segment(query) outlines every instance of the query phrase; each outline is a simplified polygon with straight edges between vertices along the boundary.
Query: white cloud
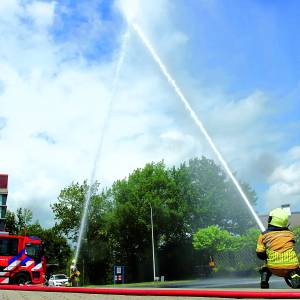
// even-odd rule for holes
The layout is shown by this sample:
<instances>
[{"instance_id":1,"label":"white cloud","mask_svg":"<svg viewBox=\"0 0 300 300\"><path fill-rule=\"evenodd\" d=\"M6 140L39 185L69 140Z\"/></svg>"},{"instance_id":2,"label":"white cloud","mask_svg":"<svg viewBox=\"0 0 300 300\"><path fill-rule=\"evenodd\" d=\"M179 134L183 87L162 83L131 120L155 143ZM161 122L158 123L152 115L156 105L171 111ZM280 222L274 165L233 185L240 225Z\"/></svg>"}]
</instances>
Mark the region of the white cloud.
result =
<instances>
[{"instance_id":1,"label":"white cloud","mask_svg":"<svg viewBox=\"0 0 300 300\"><path fill-rule=\"evenodd\" d=\"M287 166L281 166L275 170L269 179L270 182L279 181L279 180L283 181L287 183L292 182L300 178L300 173L299 164L295 162L295 163L292 164Z\"/></svg>"},{"instance_id":2,"label":"white cloud","mask_svg":"<svg viewBox=\"0 0 300 300\"><path fill-rule=\"evenodd\" d=\"M29 17L31 17L37 27L42 28L44 28L52 25L54 19L56 2L55 1L49 2L35 1L26 6L26 11Z\"/></svg>"},{"instance_id":3,"label":"white cloud","mask_svg":"<svg viewBox=\"0 0 300 300\"><path fill-rule=\"evenodd\" d=\"M3 17L5 21L15 14L20 11L20 6L18 0L1 0L0 3L0 14L2 19Z\"/></svg>"},{"instance_id":4,"label":"white cloud","mask_svg":"<svg viewBox=\"0 0 300 300\"><path fill-rule=\"evenodd\" d=\"M300 165L299 146L295 146L287 152L287 157L286 161L281 163L268 178L269 187L267 191L265 196L268 208L273 208L279 206L283 204L290 204L292 208L299 206L300 192Z\"/></svg>"},{"instance_id":5,"label":"white cloud","mask_svg":"<svg viewBox=\"0 0 300 300\"><path fill-rule=\"evenodd\" d=\"M300 159L300 146L296 146L294 147L293 147L289 150L287 154L288 156L291 160L295 160Z\"/></svg>"},{"instance_id":6,"label":"white cloud","mask_svg":"<svg viewBox=\"0 0 300 300\"><path fill-rule=\"evenodd\" d=\"M79 49L81 45L90 46L84 36L90 34L83 25L81 34L59 43L49 32L60 9L60 1L32 1L24 7L17 0L0 2L0 15L6 14L8 23L0 25L0 43L5 46L0 48L0 77L1 85L0 104L0 118L5 118L5 127L1 129L0 140L1 173L7 172L9 176L9 208L30 207L43 224L50 224L52 217L49 204L55 202L59 191L72 182L89 178L107 109L113 73L116 65L118 49L114 49L114 60L88 63L81 52L77 57L68 56L70 49ZM135 167L142 167L145 163L163 159L170 164L177 164L191 157L205 155L212 156L208 145L173 91L165 80L137 37L133 35L130 40L104 142L104 146L97 170L97 178L109 185L113 180L127 176ZM269 108L269 100L264 92L254 91L242 99L234 99L229 95L213 91L207 96L188 72L188 65L184 65L185 49L192 40L187 34L179 31L172 23L173 5L171 1L164 0L159 2L145 1L139 2L136 18L150 38L161 56L175 76L180 78L179 84L187 94L193 106L232 167L246 178L249 174L249 165L263 154L271 152L280 137L267 126L266 112ZM97 35L97 44L101 39L101 20L95 17L93 36ZM279 183L284 172L289 173L285 168L269 181L271 185ZM266 176L277 167L270 162ZM33 20L32 24L23 23L23 18ZM296 156L298 151L296 147L291 153ZM297 175L290 182L296 183ZM255 172L265 173L264 169Z\"/></svg>"}]
</instances>

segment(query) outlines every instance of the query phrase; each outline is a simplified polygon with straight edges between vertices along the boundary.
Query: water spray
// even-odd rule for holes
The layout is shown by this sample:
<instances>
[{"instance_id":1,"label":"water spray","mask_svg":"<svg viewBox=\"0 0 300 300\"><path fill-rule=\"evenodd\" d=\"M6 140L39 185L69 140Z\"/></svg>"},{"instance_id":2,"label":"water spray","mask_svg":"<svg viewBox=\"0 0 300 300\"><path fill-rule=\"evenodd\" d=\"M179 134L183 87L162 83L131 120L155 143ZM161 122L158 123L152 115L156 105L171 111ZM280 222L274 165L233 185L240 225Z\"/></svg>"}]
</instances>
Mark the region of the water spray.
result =
<instances>
[{"instance_id":1,"label":"water spray","mask_svg":"<svg viewBox=\"0 0 300 300\"><path fill-rule=\"evenodd\" d=\"M133 22L131 24L134 30L137 34L151 55L154 60L158 65L161 71L175 91L175 92L179 98L183 103L186 109L198 127L201 131L215 154L225 170L237 189L249 209L261 231L265 231L265 228L252 206L237 180L230 169L227 163L214 143L203 124L198 117L194 111L186 98L183 94L173 78L172 77L156 52L150 42L141 29L137 23Z\"/></svg>"},{"instance_id":2,"label":"water spray","mask_svg":"<svg viewBox=\"0 0 300 300\"><path fill-rule=\"evenodd\" d=\"M78 260L79 253L81 248L82 241L84 234L84 230L86 226L88 211L92 193L92 187L95 182L95 178L98 165L101 156L103 145L105 133L107 129L112 109L113 100L114 100L119 80L120 74L121 69L123 64L126 52L128 42L129 38L129 29L127 29L122 38L122 43L120 53L115 72L110 95L109 100L108 109L104 120L98 145L94 161L90 179L88 189L85 195L85 201L83 213L80 226L79 234L77 242L77 246L74 259L76 264Z\"/></svg>"}]
</instances>

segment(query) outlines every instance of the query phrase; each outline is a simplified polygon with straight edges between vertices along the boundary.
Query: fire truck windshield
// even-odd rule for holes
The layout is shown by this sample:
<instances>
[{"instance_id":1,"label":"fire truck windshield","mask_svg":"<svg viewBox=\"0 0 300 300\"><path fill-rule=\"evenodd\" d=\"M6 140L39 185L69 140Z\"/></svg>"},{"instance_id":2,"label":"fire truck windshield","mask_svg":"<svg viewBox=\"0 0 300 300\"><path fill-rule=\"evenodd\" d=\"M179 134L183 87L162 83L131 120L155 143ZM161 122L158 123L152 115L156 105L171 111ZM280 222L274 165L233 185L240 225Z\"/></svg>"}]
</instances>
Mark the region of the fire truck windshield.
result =
<instances>
[{"instance_id":1,"label":"fire truck windshield","mask_svg":"<svg viewBox=\"0 0 300 300\"><path fill-rule=\"evenodd\" d=\"M42 255L42 248L40 244L35 244L27 243L25 247L26 254L30 257L35 258L40 258Z\"/></svg>"}]
</instances>

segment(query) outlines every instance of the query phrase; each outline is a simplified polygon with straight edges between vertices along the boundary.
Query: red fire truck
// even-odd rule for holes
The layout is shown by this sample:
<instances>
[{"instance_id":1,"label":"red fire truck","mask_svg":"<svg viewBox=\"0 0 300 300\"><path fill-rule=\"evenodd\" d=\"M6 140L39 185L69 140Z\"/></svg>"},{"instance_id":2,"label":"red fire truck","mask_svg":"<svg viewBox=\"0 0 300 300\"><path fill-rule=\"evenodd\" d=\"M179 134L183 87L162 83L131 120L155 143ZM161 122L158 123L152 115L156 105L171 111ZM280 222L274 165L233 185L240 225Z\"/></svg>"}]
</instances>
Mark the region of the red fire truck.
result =
<instances>
[{"instance_id":1,"label":"red fire truck","mask_svg":"<svg viewBox=\"0 0 300 300\"><path fill-rule=\"evenodd\" d=\"M46 270L46 262L44 256L43 245L41 240L37 237L25 236L9 235L9 233L4 231L5 227L6 213L6 203L8 191L7 192L8 175L4 174L0 174L0 284L22 284L27 283L40 284L44 282Z\"/></svg>"},{"instance_id":2,"label":"red fire truck","mask_svg":"<svg viewBox=\"0 0 300 300\"><path fill-rule=\"evenodd\" d=\"M18 236L5 234L1 233L0 236L0 284L22 284L27 283L40 284L45 281L46 265L45 259L43 253L43 247L42 242L38 237L22 236Z\"/></svg>"}]
</instances>

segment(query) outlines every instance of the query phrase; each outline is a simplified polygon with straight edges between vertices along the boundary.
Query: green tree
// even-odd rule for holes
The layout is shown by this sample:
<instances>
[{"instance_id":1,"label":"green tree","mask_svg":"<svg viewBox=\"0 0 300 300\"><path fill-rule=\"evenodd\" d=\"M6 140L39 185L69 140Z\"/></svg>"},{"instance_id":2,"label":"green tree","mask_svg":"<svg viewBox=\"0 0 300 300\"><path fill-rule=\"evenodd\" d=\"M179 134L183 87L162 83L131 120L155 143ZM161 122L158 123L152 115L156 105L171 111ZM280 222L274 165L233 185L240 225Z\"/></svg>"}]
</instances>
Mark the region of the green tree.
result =
<instances>
[{"instance_id":1,"label":"green tree","mask_svg":"<svg viewBox=\"0 0 300 300\"><path fill-rule=\"evenodd\" d=\"M6 221L5 230L11 234L17 234L18 230L16 222L16 217L15 213L10 211L11 210L7 210L6 215Z\"/></svg>"},{"instance_id":2,"label":"green tree","mask_svg":"<svg viewBox=\"0 0 300 300\"><path fill-rule=\"evenodd\" d=\"M61 191L57 202L51 205L56 221L56 228L64 234L74 242L78 241L77 240L82 219L85 202L85 198L90 188L85 180L83 184L73 183L69 186ZM88 209L87 226L85 232L94 237L101 233L101 227L98 226L107 210L110 208L109 197L109 193L105 191L101 192L99 190L100 183L96 182L91 188L90 195L90 204Z\"/></svg>"},{"instance_id":3,"label":"green tree","mask_svg":"<svg viewBox=\"0 0 300 300\"><path fill-rule=\"evenodd\" d=\"M84 272L83 276L86 283L104 283L105 281L107 270L111 264L111 254L108 245L108 236L105 221L106 215L111 206L110 195L109 191L99 191L100 184L97 181L91 188L90 194L91 196L83 238L81 244L78 263L80 267ZM63 189L58 197L58 201L51 206L56 220L56 229L62 234L68 237L74 243L75 248L78 246L77 241L81 224L85 202L85 198L90 188L85 180L84 184L74 183Z\"/></svg>"},{"instance_id":4,"label":"green tree","mask_svg":"<svg viewBox=\"0 0 300 300\"><path fill-rule=\"evenodd\" d=\"M254 271L259 266L260 262L257 258L255 250L257 241L260 231L255 228L248 229L244 235L232 235L226 230L221 229L217 226L212 225L206 228L199 229L195 234L193 238L193 244L196 250L203 250L207 257L212 256L217 260L218 270L235 271Z\"/></svg>"},{"instance_id":5,"label":"green tree","mask_svg":"<svg viewBox=\"0 0 300 300\"><path fill-rule=\"evenodd\" d=\"M189 276L193 267L200 259L199 252L193 248L193 235L200 228L216 225L221 230L227 230L230 236L237 236L245 234L247 229L255 224L243 200L222 169L212 160L203 157L193 159L176 167L167 168L164 162L146 164L143 168L136 169L126 178L115 181L110 189L100 191L100 186L98 182L92 187L91 202L80 257L81 261L94 260L93 264L84 268L92 271L88 273L99 277L90 280L102 280L106 276L111 277L113 264L119 264L126 265L129 280L146 280L152 278L152 260L150 204L153 210L155 248L157 253L157 271L167 276ZM82 184L74 183L62 190L56 203L52 205L58 230L73 241L77 241L80 223L84 205L85 196L89 188L86 182ZM256 201L255 192L245 183L240 183L253 206ZM96 266L101 266L101 274L93 271Z\"/></svg>"},{"instance_id":6,"label":"green tree","mask_svg":"<svg viewBox=\"0 0 300 300\"><path fill-rule=\"evenodd\" d=\"M295 248L298 255L299 257L300 253L300 226L296 227L293 230L293 232L295 236Z\"/></svg>"},{"instance_id":7,"label":"green tree","mask_svg":"<svg viewBox=\"0 0 300 300\"><path fill-rule=\"evenodd\" d=\"M182 164L176 173L180 175L180 181L184 184L182 187L182 193L186 200L189 206L190 216L190 225L193 233L199 228L206 227L210 225L217 225L221 228L225 229L235 234L243 233L249 228L255 225L253 218L243 200L223 170L212 160L202 157L201 159L197 158L192 159L187 163ZM255 193L248 184L241 182L240 183L250 202L254 206L257 199Z\"/></svg>"},{"instance_id":8,"label":"green tree","mask_svg":"<svg viewBox=\"0 0 300 300\"><path fill-rule=\"evenodd\" d=\"M81 185L78 183L73 183L69 186L61 191L58 197L58 201L51 206L55 217L56 223L56 227L64 234L70 239L74 242L77 240L84 204L85 194L87 193L88 187L86 181Z\"/></svg>"},{"instance_id":9,"label":"green tree","mask_svg":"<svg viewBox=\"0 0 300 300\"><path fill-rule=\"evenodd\" d=\"M30 209L24 208L18 208L16 212L17 213L12 212L8 210L6 214L6 231L7 231L12 234L24 234L25 232L27 227L31 224L32 220L32 212Z\"/></svg>"},{"instance_id":10,"label":"green tree","mask_svg":"<svg viewBox=\"0 0 300 300\"><path fill-rule=\"evenodd\" d=\"M244 248L249 249L249 251L255 253L257 242L259 235L261 232L259 229L255 228L252 227L247 230L244 235L237 236L236 239L237 248L239 249Z\"/></svg>"},{"instance_id":11,"label":"green tree","mask_svg":"<svg viewBox=\"0 0 300 300\"><path fill-rule=\"evenodd\" d=\"M108 228L111 243L114 245L114 253L115 259L120 258L121 262L131 266L130 275L138 280L150 279L152 275L151 240L150 204L152 206L153 212L155 243L159 248L164 247L169 243L181 241L182 243L187 237L188 225L187 220L188 212L188 208L183 197L181 197L181 192L176 180L173 175L173 171L168 170L163 162L155 163L146 164L144 168L135 170L125 179L116 181L113 185L111 191L113 202L113 209L109 215Z\"/></svg>"},{"instance_id":12,"label":"green tree","mask_svg":"<svg viewBox=\"0 0 300 300\"><path fill-rule=\"evenodd\" d=\"M213 256L218 253L223 252L232 251L236 249L236 245L234 237L226 230L222 229L215 225L208 226L210 227L200 229L194 234L193 239L193 244L195 249L202 250L208 250Z\"/></svg>"},{"instance_id":13,"label":"green tree","mask_svg":"<svg viewBox=\"0 0 300 300\"><path fill-rule=\"evenodd\" d=\"M71 248L66 238L54 227L45 229L38 223L40 222L35 222L35 223L27 227L27 235L40 237L39 238L43 241L45 253L47 264L58 264L58 271L65 272L67 271L67 264L70 259L71 253Z\"/></svg>"},{"instance_id":14,"label":"green tree","mask_svg":"<svg viewBox=\"0 0 300 300\"><path fill-rule=\"evenodd\" d=\"M262 261L257 258L256 251L257 242L259 235L262 232L256 228L250 228L242 235L235 237L235 244L236 250L232 254L231 263L234 267L235 271L256 271L262 265Z\"/></svg>"}]
</instances>

